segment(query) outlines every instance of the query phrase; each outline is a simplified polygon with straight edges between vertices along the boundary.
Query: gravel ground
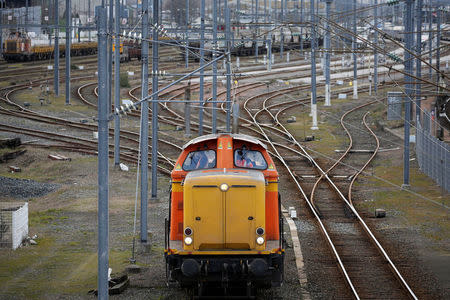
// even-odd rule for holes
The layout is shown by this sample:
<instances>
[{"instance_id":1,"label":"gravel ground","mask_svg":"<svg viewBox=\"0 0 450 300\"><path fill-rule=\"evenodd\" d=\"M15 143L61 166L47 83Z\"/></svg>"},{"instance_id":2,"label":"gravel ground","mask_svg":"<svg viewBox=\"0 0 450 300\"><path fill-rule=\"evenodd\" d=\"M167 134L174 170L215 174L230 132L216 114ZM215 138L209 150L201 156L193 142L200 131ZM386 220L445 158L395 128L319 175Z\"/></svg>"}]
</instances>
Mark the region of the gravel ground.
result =
<instances>
[{"instance_id":1,"label":"gravel ground","mask_svg":"<svg viewBox=\"0 0 450 300\"><path fill-rule=\"evenodd\" d=\"M3 197L10 197L18 199L25 199L44 196L58 189L59 185L58 184L42 183L33 180L27 179L19 179L11 178L0 176L0 194Z\"/></svg>"}]
</instances>

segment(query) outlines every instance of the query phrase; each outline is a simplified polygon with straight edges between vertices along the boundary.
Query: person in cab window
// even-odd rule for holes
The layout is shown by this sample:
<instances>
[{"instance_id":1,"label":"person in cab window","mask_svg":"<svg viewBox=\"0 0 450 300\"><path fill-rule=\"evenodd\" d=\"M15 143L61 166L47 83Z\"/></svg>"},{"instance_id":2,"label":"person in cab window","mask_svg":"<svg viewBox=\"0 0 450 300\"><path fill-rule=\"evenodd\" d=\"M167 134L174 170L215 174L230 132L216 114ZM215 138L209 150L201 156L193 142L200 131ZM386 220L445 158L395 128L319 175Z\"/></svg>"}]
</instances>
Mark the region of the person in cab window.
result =
<instances>
[{"instance_id":1,"label":"person in cab window","mask_svg":"<svg viewBox=\"0 0 450 300\"><path fill-rule=\"evenodd\" d=\"M200 151L196 153L198 158L198 161L195 167L195 169L202 169L207 168L208 164L208 158L206 154L206 151Z\"/></svg>"},{"instance_id":2,"label":"person in cab window","mask_svg":"<svg viewBox=\"0 0 450 300\"><path fill-rule=\"evenodd\" d=\"M206 168L208 164L208 158L205 152L206 151L199 151L192 153L191 162L189 169L194 170Z\"/></svg>"},{"instance_id":3,"label":"person in cab window","mask_svg":"<svg viewBox=\"0 0 450 300\"><path fill-rule=\"evenodd\" d=\"M249 154L248 150L245 145L242 148L237 151L235 163L237 164L235 165L239 167L250 168L254 168L255 164L248 154Z\"/></svg>"}]
</instances>

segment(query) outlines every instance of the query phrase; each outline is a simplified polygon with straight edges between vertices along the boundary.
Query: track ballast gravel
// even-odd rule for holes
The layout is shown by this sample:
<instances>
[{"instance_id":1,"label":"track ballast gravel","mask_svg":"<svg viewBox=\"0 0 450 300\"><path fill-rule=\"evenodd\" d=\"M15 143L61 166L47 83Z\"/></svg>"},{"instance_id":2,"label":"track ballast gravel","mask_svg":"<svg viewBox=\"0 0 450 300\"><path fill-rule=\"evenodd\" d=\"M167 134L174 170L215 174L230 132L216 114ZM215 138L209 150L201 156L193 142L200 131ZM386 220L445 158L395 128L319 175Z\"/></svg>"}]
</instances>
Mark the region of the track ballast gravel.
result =
<instances>
[{"instance_id":1,"label":"track ballast gravel","mask_svg":"<svg viewBox=\"0 0 450 300\"><path fill-rule=\"evenodd\" d=\"M59 185L55 184L43 183L28 179L18 179L0 176L0 195L4 197L10 197L18 199L24 199L36 197L41 197L58 189Z\"/></svg>"}]
</instances>

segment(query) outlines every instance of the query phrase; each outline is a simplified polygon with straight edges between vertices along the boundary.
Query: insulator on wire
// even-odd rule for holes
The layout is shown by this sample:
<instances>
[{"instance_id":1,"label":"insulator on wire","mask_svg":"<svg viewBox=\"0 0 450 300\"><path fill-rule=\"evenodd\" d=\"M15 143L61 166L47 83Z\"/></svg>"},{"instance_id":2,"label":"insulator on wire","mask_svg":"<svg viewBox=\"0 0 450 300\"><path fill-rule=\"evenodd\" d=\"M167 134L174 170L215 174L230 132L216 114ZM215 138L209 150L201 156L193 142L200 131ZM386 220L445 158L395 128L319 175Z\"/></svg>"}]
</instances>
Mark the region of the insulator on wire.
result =
<instances>
[{"instance_id":1,"label":"insulator on wire","mask_svg":"<svg viewBox=\"0 0 450 300\"><path fill-rule=\"evenodd\" d=\"M133 110L137 109L134 103L132 104L125 104L124 106L120 106L120 109L118 108L115 109L115 113L118 115L125 115Z\"/></svg>"},{"instance_id":2,"label":"insulator on wire","mask_svg":"<svg viewBox=\"0 0 450 300\"><path fill-rule=\"evenodd\" d=\"M158 71L154 73L152 70L150 74L152 76L158 76L165 77L166 75L166 71L164 70L162 71Z\"/></svg>"}]
</instances>

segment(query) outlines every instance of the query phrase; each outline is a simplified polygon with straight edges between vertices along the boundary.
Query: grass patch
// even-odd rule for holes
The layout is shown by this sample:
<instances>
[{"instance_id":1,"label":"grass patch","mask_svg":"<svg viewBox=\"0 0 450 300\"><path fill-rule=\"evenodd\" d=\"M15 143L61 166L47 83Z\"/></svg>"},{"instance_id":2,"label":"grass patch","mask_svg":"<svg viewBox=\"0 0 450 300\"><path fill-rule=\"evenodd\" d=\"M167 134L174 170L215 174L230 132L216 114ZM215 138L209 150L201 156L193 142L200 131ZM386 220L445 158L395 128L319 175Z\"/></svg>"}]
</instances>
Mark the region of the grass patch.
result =
<instances>
[{"instance_id":1,"label":"grass patch","mask_svg":"<svg viewBox=\"0 0 450 300\"><path fill-rule=\"evenodd\" d=\"M57 242L51 238L39 238L37 246L30 246L19 249L15 251L9 250L0 252L0 267L1 273L0 288L3 296L20 297L31 299L41 299L49 297L53 295L86 295L88 290L96 288L97 282L97 254L95 250L91 251L87 251L80 248L77 242L71 242L63 244ZM123 269L128 263L129 251L110 251L110 267L116 272Z\"/></svg>"},{"instance_id":2,"label":"grass patch","mask_svg":"<svg viewBox=\"0 0 450 300\"><path fill-rule=\"evenodd\" d=\"M356 204L356 206L372 211L377 208L383 208L387 210L387 215L400 215L406 226L416 228L423 236L437 242L450 240L450 226L449 217L447 211L437 204L425 199L429 199L447 205L449 204L448 198L448 194L442 194L439 189L432 180L415 168L410 168L410 176L411 192L400 189L403 179L401 166L393 166L384 164L374 168L375 174L387 181L385 182L372 177L369 178L369 185L376 189L372 194L372 201L361 202ZM387 182L394 183L397 187L388 184Z\"/></svg>"},{"instance_id":3,"label":"grass patch","mask_svg":"<svg viewBox=\"0 0 450 300\"><path fill-rule=\"evenodd\" d=\"M311 118L308 111L284 116L282 121L284 125L291 133L294 137L300 141L304 140L306 136L315 136L315 141L303 143L306 147L311 148L316 151L327 155L334 152L334 150L342 146L342 144L346 142L346 138L341 135L333 134L336 130L336 126L332 124L327 123L323 123L319 124L319 130L311 130ZM284 119L292 115L298 119L295 123L287 123Z\"/></svg>"},{"instance_id":4,"label":"grass patch","mask_svg":"<svg viewBox=\"0 0 450 300\"><path fill-rule=\"evenodd\" d=\"M126 88L130 88L130 84L128 78L128 74L125 72L121 72L120 75L120 87Z\"/></svg>"},{"instance_id":5,"label":"grass patch","mask_svg":"<svg viewBox=\"0 0 450 300\"><path fill-rule=\"evenodd\" d=\"M34 87L33 90L22 90L17 92L13 94L13 99L18 99L17 103L22 104L23 102L27 102L31 104L33 110L46 114L50 111L51 112L61 113L70 110L79 113L96 112L92 108L78 101L75 97L71 96L71 105L67 106L65 102L65 94L64 89L60 90L60 94L57 98L53 91L50 91L48 99L51 103L47 103L47 96L45 95L43 96L41 89L38 87ZM45 101L43 106L41 106L39 99L44 97Z\"/></svg>"},{"instance_id":6,"label":"grass patch","mask_svg":"<svg viewBox=\"0 0 450 300\"><path fill-rule=\"evenodd\" d=\"M52 209L48 209L50 210L42 211L36 211L29 213L29 226L32 227L43 224L54 224L58 223L62 221L68 220L67 216L60 215L62 214L62 210Z\"/></svg>"}]
</instances>

